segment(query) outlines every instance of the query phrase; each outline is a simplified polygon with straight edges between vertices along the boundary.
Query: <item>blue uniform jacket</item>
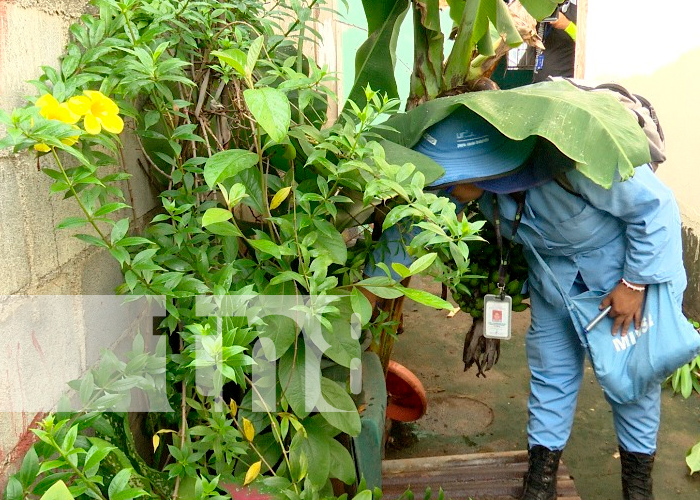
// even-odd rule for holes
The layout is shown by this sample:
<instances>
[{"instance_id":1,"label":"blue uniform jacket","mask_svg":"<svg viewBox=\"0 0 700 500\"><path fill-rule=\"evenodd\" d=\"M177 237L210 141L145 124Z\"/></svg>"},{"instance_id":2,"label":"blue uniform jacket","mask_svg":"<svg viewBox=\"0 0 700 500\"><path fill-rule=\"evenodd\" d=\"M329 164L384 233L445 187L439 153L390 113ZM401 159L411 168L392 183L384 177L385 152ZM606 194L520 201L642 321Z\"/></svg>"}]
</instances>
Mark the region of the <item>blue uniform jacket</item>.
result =
<instances>
[{"instance_id":1,"label":"blue uniform jacket","mask_svg":"<svg viewBox=\"0 0 700 500\"><path fill-rule=\"evenodd\" d=\"M526 236L550 267L565 291L570 289L579 273L589 290L610 291L622 277L633 283L648 284L672 281L676 294L683 291L687 283L682 258L681 223L679 211L673 194L646 165L635 169L635 176L623 182L617 180L609 190L597 185L574 169L566 174L577 195L570 193L554 181L528 190L521 223L514 240L522 244L521 236ZM525 246L524 251L529 267L529 286L535 288L553 305L564 305L560 294L532 253ZM499 206L504 236L509 236L516 210L516 202L507 195L498 195ZM481 209L487 218L493 220L492 194L486 193L479 201Z\"/></svg>"}]
</instances>

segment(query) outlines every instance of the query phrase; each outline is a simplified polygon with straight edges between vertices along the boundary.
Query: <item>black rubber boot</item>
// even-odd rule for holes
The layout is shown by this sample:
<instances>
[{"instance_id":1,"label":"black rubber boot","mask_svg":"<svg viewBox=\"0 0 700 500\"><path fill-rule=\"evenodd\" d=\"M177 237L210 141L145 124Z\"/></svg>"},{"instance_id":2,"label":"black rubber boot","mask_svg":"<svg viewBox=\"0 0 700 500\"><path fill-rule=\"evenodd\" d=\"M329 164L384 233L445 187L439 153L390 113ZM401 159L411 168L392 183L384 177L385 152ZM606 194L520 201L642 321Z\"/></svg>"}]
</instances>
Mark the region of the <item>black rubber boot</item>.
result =
<instances>
[{"instance_id":1,"label":"black rubber boot","mask_svg":"<svg viewBox=\"0 0 700 500\"><path fill-rule=\"evenodd\" d=\"M655 455L624 451L620 447L621 473L623 496L625 500L653 500L651 471L652 472Z\"/></svg>"},{"instance_id":2,"label":"black rubber boot","mask_svg":"<svg viewBox=\"0 0 700 500\"><path fill-rule=\"evenodd\" d=\"M528 470L524 479L523 491L519 500L553 500L557 498L556 487L556 479L560 458L563 451L554 451L542 446L538 445L531 448L528 452Z\"/></svg>"}]
</instances>

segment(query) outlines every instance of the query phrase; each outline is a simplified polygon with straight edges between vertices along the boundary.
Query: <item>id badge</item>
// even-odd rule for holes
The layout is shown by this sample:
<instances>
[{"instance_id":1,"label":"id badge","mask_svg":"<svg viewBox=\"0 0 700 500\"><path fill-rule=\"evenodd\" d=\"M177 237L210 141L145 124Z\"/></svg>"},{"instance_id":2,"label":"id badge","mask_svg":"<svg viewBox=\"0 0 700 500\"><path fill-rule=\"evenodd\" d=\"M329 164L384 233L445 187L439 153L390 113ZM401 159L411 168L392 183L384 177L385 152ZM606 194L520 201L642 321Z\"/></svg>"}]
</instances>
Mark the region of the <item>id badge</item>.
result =
<instances>
[{"instance_id":1,"label":"id badge","mask_svg":"<svg viewBox=\"0 0 700 500\"><path fill-rule=\"evenodd\" d=\"M535 71L541 70L543 68L544 62L544 54L540 54L536 56Z\"/></svg>"},{"instance_id":2,"label":"id badge","mask_svg":"<svg viewBox=\"0 0 700 500\"><path fill-rule=\"evenodd\" d=\"M490 338L506 340L511 338L511 322L512 300L510 296L504 295L502 299L500 295L488 294L484 296L484 317L483 336L486 338Z\"/></svg>"}]
</instances>

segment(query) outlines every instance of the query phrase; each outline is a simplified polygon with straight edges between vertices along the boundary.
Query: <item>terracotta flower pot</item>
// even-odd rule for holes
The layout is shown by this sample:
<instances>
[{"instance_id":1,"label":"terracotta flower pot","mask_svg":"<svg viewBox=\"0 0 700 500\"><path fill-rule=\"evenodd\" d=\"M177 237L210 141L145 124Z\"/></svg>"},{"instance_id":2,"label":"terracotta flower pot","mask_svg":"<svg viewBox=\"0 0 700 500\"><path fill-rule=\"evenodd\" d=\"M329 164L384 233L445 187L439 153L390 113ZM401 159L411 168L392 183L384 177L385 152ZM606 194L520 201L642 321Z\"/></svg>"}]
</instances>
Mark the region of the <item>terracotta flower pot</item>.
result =
<instances>
[{"instance_id":1,"label":"terracotta flower pot","mask_svg":"<svg viewBox=\"0 0 700 500\"><path fill-rule=\"evenodd\" d=\"M424 415L427 409L427 401L426 392L420 380L408 369L402 365L390 359L388 365L388 369L386 377L386 385L388 398L386 416L392 420L404 422L415 421Z\"/></svg>"}]
</instances>

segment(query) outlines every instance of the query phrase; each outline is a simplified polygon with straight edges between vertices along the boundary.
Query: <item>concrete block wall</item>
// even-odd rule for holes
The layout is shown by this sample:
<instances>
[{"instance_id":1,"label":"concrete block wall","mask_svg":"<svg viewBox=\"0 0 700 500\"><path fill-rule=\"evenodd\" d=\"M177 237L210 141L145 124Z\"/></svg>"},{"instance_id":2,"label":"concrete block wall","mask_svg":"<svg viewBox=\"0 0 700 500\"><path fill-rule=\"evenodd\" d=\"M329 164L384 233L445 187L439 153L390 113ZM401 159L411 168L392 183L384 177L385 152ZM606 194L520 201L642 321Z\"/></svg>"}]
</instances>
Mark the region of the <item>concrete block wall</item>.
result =
<instances>
[{"instance_id":1,"label":"concrete block wall","mask_svg":"<svg viewBox=\"0 0 700 500\"><path fill-rule=\"evenodd\" d=\"M14 337L7 321L10 314L5 295L111 295L123 278L117 263L107 252L91 247L72 237L70 230L57 231L54 226L65 217L79 214L75 203L49 194L50 179L37 169L37 161L33 154L16 154L4 149L0 154L0 327L5 326L0 344L0 391L7 396L0 411L0 488L8 474L15 470L21 457L31 444L33 435L26 430L43 416L31 401L7 401L17 384L41 384L41 379L33 376L52 377L60 370L62 376L77 376L88 368L100 350L118 342L118 338L87 339L81 300L68 310L47 313L64 315L62 331L30 339ZM8 112L24 103L24 96L35 95L36 91L27 81L39 77L41 65L56 66L68 40L69 28L89 6L87 0L0 0L0 109ZM121 186L133 210L121 211L120 217L131 216L134 227L141 228L157 206L155 195L138 163L138 143L125 132L122 136L128 171L133 177ZM41 166L52 167L47 155L41 159ZM7 412L8 403L13 410L26 408L26 411ZM0 124L0 136L4 135L4 127Z\"/></svg>"}]
</instances>

